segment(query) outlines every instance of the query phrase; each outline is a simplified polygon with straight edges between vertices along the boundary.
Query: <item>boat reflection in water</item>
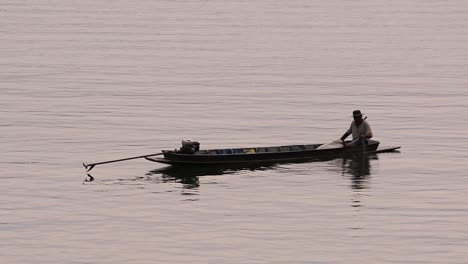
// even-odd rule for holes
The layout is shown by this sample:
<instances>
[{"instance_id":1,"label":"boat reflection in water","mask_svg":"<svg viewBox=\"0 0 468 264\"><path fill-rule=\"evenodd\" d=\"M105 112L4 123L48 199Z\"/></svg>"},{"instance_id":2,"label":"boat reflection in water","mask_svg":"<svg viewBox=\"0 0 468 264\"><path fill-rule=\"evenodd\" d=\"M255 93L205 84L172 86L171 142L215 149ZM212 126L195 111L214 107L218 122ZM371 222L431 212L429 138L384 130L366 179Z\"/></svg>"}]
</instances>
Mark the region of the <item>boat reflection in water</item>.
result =
<instances>
[{"instance_id":1,"label":"boat reflection in water","mask_svg":"<svg viewBox=\"0 0 468 264\"><path fill-rule=\"evenodd\" d=\"M147 173L148 176L158 176L162 177L162 182L176 182L182 184L185 188L190 189L199 187L199 176L220 175L225 175L232 174L236 173L240 171L247 171L266 170L274 168L277 164L262 164L264 165L249 166L243 165L221 166L223 165L206 167L200 166L169 166L158 169L153 170Z\"/></svg>"},{"instance_id":2,"label":"boat reflection in water","mask_svg":"<svg viewBox=\"0 0 468 264\"><path fill-rule=\"evenodd\" d=\"M269 163L271 164L253 165L249 166L243 165L235 165L227 166L223 165L206 167L202 166L169 166L153 170L147 173L147 176L157 176L161 177L162 182L176 182L182 184L186 188L195 188L200 186L199 177L201 176L233 174L242 171L274 170L278 163ZM351 188L357 190L367 188L368 178L371 174L371 160L377 160L378 158L377 154L370 155L355 155L341 158L329 159L318 159L312 161L319 162L329 162L335 167L336 171L344 176L350 177L351 181ZM294 164L292 163L281 163L284 164ZM301 162L293 162L297 164Z\"/></svg>"},{"instance_id":3,"label":"boat reflection in water","mask_svg":"<svg viewBox=\"0 0 468 264\"><path fill-rule=\"evenodd\" d=\"M200 183L199 177L204 176L217 176L233 174L241 172L274 170L280 165L304 163L305 162L296 162L292 163L273 163L257 165L235 165L227 166L223 165L209 166L168 166L149 171L145 176L128 179L119 179L118 181L112 180L118 184L141 184L145 182L160 183L178 183L183 190L181 194L188 195L194 195L198 194ZM308 162L328 163L330 168L338 174L347 177L351 180L350 188L359 196L361 190L369 189L369 178L372 172L371 161L378 160L378 154L373 154L369 155L356 155L332 159L321 159L309 160ZM356 206L359 204L359 197L356 197L352 199ZM94 177L89 174L85 182L93 181Z\"/></svg>"}]
</instances>

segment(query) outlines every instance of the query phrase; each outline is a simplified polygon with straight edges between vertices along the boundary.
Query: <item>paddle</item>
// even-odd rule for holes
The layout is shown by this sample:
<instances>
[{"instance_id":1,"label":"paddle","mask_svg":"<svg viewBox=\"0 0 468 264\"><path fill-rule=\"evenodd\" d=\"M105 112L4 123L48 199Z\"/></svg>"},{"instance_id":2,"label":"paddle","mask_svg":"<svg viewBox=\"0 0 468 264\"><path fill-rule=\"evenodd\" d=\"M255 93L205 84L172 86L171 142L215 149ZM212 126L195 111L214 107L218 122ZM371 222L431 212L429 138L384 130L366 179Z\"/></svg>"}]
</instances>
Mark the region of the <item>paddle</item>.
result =
<instances>
[{"instance_id":1,"label":"paddle","mask_svg":"<svg viewBox=\"0 0 468 264\"><path fill-rule=\"evenodd\" d=\"M83 163L83 165L87 171L88 172L93 169L96 165L99 165L104 164L117 162L129 160L142 158L146 158L146 157L162 155L164 153L154 153L156 154L151 154L138 156L126 158L119 159L107 161L100 162L87 164Z\"/></svg>"}]
</instances>

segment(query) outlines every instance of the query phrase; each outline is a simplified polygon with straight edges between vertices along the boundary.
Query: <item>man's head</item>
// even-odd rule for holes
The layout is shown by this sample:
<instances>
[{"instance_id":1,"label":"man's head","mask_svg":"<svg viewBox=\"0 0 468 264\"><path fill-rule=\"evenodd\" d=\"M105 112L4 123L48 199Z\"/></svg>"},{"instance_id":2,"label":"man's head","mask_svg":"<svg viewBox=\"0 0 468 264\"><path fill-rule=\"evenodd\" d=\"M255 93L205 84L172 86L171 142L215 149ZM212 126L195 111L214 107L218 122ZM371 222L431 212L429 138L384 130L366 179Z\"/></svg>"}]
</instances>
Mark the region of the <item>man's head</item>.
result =
<instances>
[{"instance_id":1,"label":"man's head","mask_svg":"<svg viewBox=\"0 0 468 264\"><path fill-rule=\"evenodd\" d=\"M363 120L362 119L362 114L360 110L356 110L354 111L353 112L353 116L354 120L359 121Z\"/></svg>"}]
</instances>

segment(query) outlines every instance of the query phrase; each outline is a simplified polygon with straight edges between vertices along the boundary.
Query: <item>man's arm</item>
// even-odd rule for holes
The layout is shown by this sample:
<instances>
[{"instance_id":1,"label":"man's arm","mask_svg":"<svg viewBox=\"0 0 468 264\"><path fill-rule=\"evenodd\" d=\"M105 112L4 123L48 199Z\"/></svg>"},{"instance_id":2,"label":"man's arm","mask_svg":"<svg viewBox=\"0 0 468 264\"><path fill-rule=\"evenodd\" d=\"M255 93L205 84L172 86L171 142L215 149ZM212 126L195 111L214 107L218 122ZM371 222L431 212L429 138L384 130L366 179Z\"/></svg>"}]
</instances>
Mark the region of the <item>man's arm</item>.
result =
<instances>
[{"instance_id":1,"label":"man's arm","mask_svg":"<svg viewBox=\"0 0 468 264\"><path fill-rule=\"evenodd\" d=\"M360 135L361 138L369 139L373 137L373 134L369 124L368 123L364 121L365 122L364 125L366 126L365 133Z\"/></svg>"},{"instance_id":2,"label":"man's arm","mask_svg":"<svg viewBox=\"0 0 468 264\"><path fill-rule=\"evenodd\" d=\"M366 134L361 134L360 137L365 139L369 139L372 138L372 133L368 133Z\"/></svg>"},{"instance_id":3,"label":"man's arm","mask_svg":"<svg viewBox=\"0 0 468 264\"><path fill-rule=\"evenodd\" d=\"M340 139L342 141L344 141L351 133L348 131L350 130L346 131Z\"/></svg>"},{"instance_id":4,"label":"man's arm","mask_svg":"<svg viewBox=\"0 0 468 264\"><path fill-rule=\"evenodd\" d=\"M352 122L348 130L344 133L340 139L342 142L350 135L352 134L352 128L353 122Z\"/></svg>"}]
</instances>

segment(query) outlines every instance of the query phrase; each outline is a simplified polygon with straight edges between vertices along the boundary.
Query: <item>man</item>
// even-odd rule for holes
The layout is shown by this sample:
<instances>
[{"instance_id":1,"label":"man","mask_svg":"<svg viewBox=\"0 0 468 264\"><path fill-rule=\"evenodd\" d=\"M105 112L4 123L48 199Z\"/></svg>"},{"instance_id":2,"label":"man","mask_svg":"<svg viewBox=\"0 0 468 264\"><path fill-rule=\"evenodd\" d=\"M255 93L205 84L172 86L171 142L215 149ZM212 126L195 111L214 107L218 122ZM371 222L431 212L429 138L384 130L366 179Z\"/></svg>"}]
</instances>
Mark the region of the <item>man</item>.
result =
<instances>
[{"instance_id":1,"label":"man","mask_svg":"<svg viewBox=\"0 0 468 264\"><path fill-rule=\"evenodd\" d=\"M373 135L371 128L367 121L362 118L362 114L360 110L356 110L352 112L354 121L352 121L350 128L346 131L340 139L344 146L346 147L362 145L367 145L368 141ZM349 143L346 144L344 141L352 133L353 140Z\"/></svg>"}]
</instances>

